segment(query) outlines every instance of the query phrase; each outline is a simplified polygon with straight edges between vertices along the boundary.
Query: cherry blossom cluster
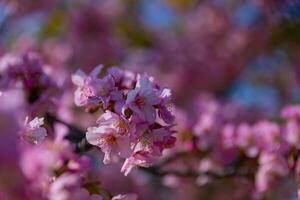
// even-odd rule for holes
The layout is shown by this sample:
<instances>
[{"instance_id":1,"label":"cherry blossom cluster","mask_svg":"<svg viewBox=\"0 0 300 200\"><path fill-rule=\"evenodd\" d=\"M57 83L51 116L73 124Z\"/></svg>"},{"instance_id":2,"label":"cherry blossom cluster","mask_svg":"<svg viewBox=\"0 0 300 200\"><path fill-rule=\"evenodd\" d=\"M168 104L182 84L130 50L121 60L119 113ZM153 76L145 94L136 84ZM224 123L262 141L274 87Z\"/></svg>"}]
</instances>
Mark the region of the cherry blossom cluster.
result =
<instances>
[{"instance_id":1,"label":"cherry blossom cluster","mask_svg":"<svg viewBox=\"0 0 300 200\"><path fill-rule=\"evenodd\" d=\"M171 93L170 89L162 87L155 83L153 78L146 75L135 74L131 72L114 67L110 68L104 77L98 77L103 66L98 66L88 75L79 70L72 76L73 83L78 87L75 93L75 105L84 107L89 111L93 111L101 109L102 113L96 122L97 126L88 128L86 135L87 141L91 144L99 147L104 154L104 158L103 162L106 164L120 159L126 159L121 170L126 175L130 172L133 167L138 166L147 167L155 162L161 156L164 149L172 147L177 139L173 135L174 117L171 111L170 106Z\"/></svg>"},{"instance_id":2,"label":"cherry blossom cluster","mask_svg":"<svg viewBox=\"0 0 300 200\"><path fill-rule=\"evenodd\" d=\"M80 154L76 151L76 145L67 139L67 136L73 132L64 122L57 119L56 109L49 109L54 107L55 103L60 97L61 88L58 87L58 83L47 73L47 67L42 62L38 54L30 52L20 56L9 54L4 55L0 60L0 86L2 94L0 98L5 97L10 97L10 91L17 90L22 93L20 101L24 105L18 113L18 119L27 116L24 123L20 125L18 135L15 139L19 139L16 147L19 154L19 166L25 180L24 191L27 194L21 194L33 200L47 199L52 200L106 200L110 199L117 200L137 200L137 195L132 193L121 195L114 195L100 183L99 176L92 181L89 177L94 175L91 169L92 162L90 157L86 155ZM0 197L2 200L2 192Z\"/></svg>"},{"instance_id":3,"label":"cherry blossom cluster","mask_svg":"<svg viewBox=\"0 0 300 200\"><path fill-rule=\"evenodd\" d=\"M299 103L300 69L299 51L300 0L237 0L233 1L209 0L156 0L152 1L48 0L31 1L13 0L0 1L0 200L125 200L204 199L229 200L252 199L256 200L289 199L300 199L299 179L300 171L300 104L279 108L292 102ZM137 71L154 75L156 83L153 77L124 70L127 66ZM122 68L98 66L92 70L100 61L104 65L117 65ZM157 82L172 88L172 96L171 90L160 86ZM72 75L78 65L83 68ZM174 100L175 106L170 105L171 95Z\"/></svg>"},{"instance_id":4,"label":"cherry blossom cluster","mask_svg":"<svg viewBox=\"0 0 300 200\"><path fill-rule=\"evenodd\" d=\"M222 177L227 175L253 177L255 180L255 197L262 198L264 194L288 178L295 180L299 179L300 160L298 156L300 144L300 106L296 105L288 106L283 109L279 118L275 121L264 119L254 121L247 118L243 110L238 106L222 104L211 98L200 98L197 103L198 107L196 116L193 121L186 120L186 116L178 111L176 116L180 116L178 136L179 140L178 151L188 152L195 156L190 162L199 162L198 167L192 167L195 171L195 177L198 173L197 183L201 185L211 181L211 177L204 174L215 173L215 177ZM186 170L187 166L177 163L168 167ZM196 157L198 156L202 156L199 161Z\"/></svg>"},{"instance_id":5,"label":"cherry blossom cluster","mask_svg":"<svg viewBox=\"0 0 300 200\"><path fill-rule=\"evenodd\" d=\"M21 158L20 163L21 169L30 184L31 199L67 200L104 200L108 199L117 200L136 200L137 196L134 194L119 195L113 196L97 182L91 182L87 177L92 162L88 156L76 154L74 150L74 146L71 143L64 139L66 133L62 132L63 128L56 126L56 134L54 139L47 138L47 130L43 127L44 125L43 118L36 117L27 124L28 117L24 126L20 133L26 141L22 146Z\"/></svg>"},{"instance_id":6,"label":"cherry blossom cluster","mask_svg":"<svg viewBox=\"0 0 300 200\"><path fill-rule=\"evenodd\" d=\"M43 64L42 60L38 54L33 52L29 52L20 56L12 54L6 54L0 58L0 92L3 93L9 90L16 89L21 89L23 92L25 97L25 101L29 108L29 113L36 113L51 108L55 103L55 99L60 96L61 90L58 85L47 72L47 66Z\"/></svg>"}]
</instances>

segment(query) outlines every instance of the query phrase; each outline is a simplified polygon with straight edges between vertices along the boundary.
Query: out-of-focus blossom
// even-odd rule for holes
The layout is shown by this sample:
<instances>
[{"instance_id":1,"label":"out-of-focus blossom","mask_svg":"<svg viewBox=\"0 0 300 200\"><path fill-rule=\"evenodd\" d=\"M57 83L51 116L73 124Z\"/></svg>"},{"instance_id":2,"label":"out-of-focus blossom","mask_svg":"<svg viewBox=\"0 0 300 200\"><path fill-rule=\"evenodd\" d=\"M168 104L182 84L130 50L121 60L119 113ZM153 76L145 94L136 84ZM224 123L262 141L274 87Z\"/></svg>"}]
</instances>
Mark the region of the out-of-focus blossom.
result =
<instances>
[{"instance_id":1,"label":"out-of-focus blossom","mask_svg":"<svg viewBox=\"0 0 300 200\"><path fill-rule=\"evenodd\" d=\"M42 127L40 127L44 125L44 118L39 118L37 117L32 120L33 121L28 122L29 118L27 117L25 121L24 128L21 133L21 138L30 143L34 144L38 144L45 140L46 136L47 136L47 132L45 128Z\"/></svg>"},{"instance_id":2,"label":"out-of-focus blossom","mask_svg":"<svg viewBox=\"0 0 300 200\"><path fill-rule=\"evenodd\" d=\"M17 88L21 88L25 95L26 99L24 99L27 105L26 110L28 110L30 115L34 115L38 113L48 112L55 109L54 105L56 101L59 97L61 93L60 89L56 83L46 71L46 66L42 62L38 54L32 52L28 52L22 56L3 56L1 59L2 67L0 67L4 70L0 72L0 82L4 83L1 87L3 92L4 91Z\"/></svg>"},{"instance_id":3,"label":"out-of-focus blossom","mask_svg":"<svg viewBox=\"0 0 300 200\"><path fill-rule=\"evenodd\" d=\"M300 113L300 107L296 105L292 106L285 107L284 109L283 109L281 114L284 119L286 120L286 124L283 131L284 131L284 135L287 142L291 145L297 148L299 148L300 140L300 125L299 121Z\"/></svg>"},{"instance_id":4,"label":"out-of-focus blossom","mask_svg":"<svg viewBox=\"0 0 300 200\"><path fill-rule=\"evenodd\" d=\"M113 197L112 200L137 200L138 199L136 194L126 194L124 195L118 195Z\"/></svg>"},{"instance_id":5,"label":"out-of-focus blossom","mask_svg":"<svg viewBox=\"0 0 300 200\"><path fill-rule=\"evenodd\" d=\"M99 2L95 3L93 0L91 1L78 1L80 6L73 9L69 16L67 36L67 40L71 47L73 51L72 55L72 59L76 64L76 66L93 66L100 62L107 64L114 63L116 59L118 59L121 54L122 50L122 46L120 40L114 36L112 23L108 17L107 12L104 7L102 7L103 2Z\"/></svg>"},{"instance_id":6,"label":"out-of-focus blossom","mask_svg":"<svg viewBox=\"0 0 300 200\"><path fill-rule=\"evenodd\" d=\"M89 195L88 191L82 188L80 184L80 177L76 174L71 174L65 173L57 178L51 185L50 189L49 190L49 200L73 200L71 199L78 200L83 200L88 199Z\"/></svg>"},{"instance_id":7,"label":"out-of-focus blossom","mask_svg":"<svg viewBox=\"0 0 300 200\"><path fill-rule=\"evenodd\" d=\"M245 151L246 155L250 157L254 157L258 156L259 152L259 148L256 143L257 141L257 137L253 132L252 128L249 124L245 123L241 124L240 124L237 129L237 142L236 142L238 147Z\"/></svg>"},{"instance_id":8,"label":"out-of-focus blossom","mask_svg":"<svg viewBox=\"0 0 300 200\"><path fill-rule=\"evenodd\" d=\"M73 157L73 156L70 144L66 140L58 143L54 143L49 141L33 147L29 147L22 150L22 155L20 164L23 172L27 178L33 181L39 182L39 180L44 181L49 181L54 174L54 170L59 168L63 165L65 161Z\"/></svg>"},{"instance_id":9,"label":"out-of-focus blossom","mask_svg":"<svg viewBox=\"0 0 300 200\"><path fill-rule=\"evenodd\" d=\"M284 131L285 135L285 137L286 141L291 145L297 147L295 148L299 148L300 140L300 126L298 121L293 119L287 121Z\"/></svg>"},{"instance_id":10,"label":"out-of-focus blossom","mask_svg":"<svg viewBox=\"0 0 300 200\"><path fill-rule=\"evenodd\" d=\"M260 155L259 162L259 167L258 171L256 175L256 187L258 192L264 192L268 189L273 186L273 185L278 179L279 178L287 176L289 172L289 169L287 163L284 158L279 155L266 153L264 153Z\"/></svg>"},{"instance_id":11,"label":"out-of-focus blossom","mask_svg":"<svg viewBox=\"0 0 300 200\"><path fill-rule=\"evenodd\" d=\"M224 143L224 147L227 148L232 148L236 146L236 136L235 127L233 125L229 124L225 125L223 130L222 133L223 138L224 142L222 143Z\"/></svg>"},{"instance_id":12,"label":"out-of-focus blossom","mask_svg":"<svg viewBox=\"0 0 300 200\"><path fill-rule=\"evenodd\" d=\"M283 109L281 113L281 115L284 119L299 118L300 116L300 106L298 105L290 105L292 106L288 106Z\"/></svg>"},{"instance_id":13,"label":"out-of-focus blossom","mask_svg":"<svg viewBox=\"0 0 300 200\"><path fill-rule=\"evenodd\" d=\"M267 121L261 121L253 126L253 134L256 135L257 139L256 143L262 150L270 152L275 151L279 151L283 144L283 142L280 127L275 123L274 123Z\"/></svg>"}]
</instances>

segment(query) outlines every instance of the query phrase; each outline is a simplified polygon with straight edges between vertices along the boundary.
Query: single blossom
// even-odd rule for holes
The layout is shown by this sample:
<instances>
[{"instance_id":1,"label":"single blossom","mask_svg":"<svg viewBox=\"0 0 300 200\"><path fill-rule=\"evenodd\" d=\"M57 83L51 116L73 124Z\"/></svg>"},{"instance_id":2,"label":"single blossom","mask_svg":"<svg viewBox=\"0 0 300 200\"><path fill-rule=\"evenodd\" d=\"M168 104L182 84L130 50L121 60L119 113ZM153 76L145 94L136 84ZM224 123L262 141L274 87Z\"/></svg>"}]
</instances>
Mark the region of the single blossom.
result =
<instances>
[{"instance_id":1,"label":"single blossom","mask_svg":"<svg viewBox=\"0 0 300 200\"><path fill-rule=\"evenodd\" d=\"M108 69L108 73L114 78L116 85L120 90L124 90L126 91L134 88L134 85L136 81L136 76L133 72L125 70L123 70L119 68L115 67L112 67Z\"/></svg>"},{"instance_id":2,"label":"single blossom","mask_svg":"<svg viewBox=\"0 0 300 200\"><path fill-rule=\"evenodd\" d=\"M280 128L277 124L269 121L260 121L260 122L254 125L253 128L253 134L257 134L256 135L258 139L256 142L257 142L257 146L258 144L262 150L267 151L279 151L283 144L282 143L282 136Z\"/></svg>"},{"instance_id":3,"label":"single blossom","mask_svg":"<svg viewBox=\"0 0 300 200\"><path fill-rule=\"evenodd\" d=\"M87 75L79 69L72 77L72 82L78 87L75 93L75 104L78 106L83 106L91 104L96 104L102 103L103 107L106 108L111 100L115 101L121 99L122 95L115 86L115 82L113 77L109 74L101 79L98 77L103 67L104 66L100 65L95 68L89 75Z\"/></svg>"},{"instance_id":4,"label":"single blossom","mask_svg":"<svg viewBox=\"0 0 300 200\"><path fill-rule=\"evenodd\" d=\"M0 90L7 90L11 84L14 81L10 75L9 71L11 67L13 67L19 65L22 61L23 60L19 57L11 54L4 54L0 59Z\"/></svg>"},{"instance_id":5,"label":"single blossom","mask_svg":"<svg viewBox=\"0 0 300 200\"><path fill-rule=\"evenodd\" d=\"M55 142L51 141L46 141L40 145L30 146L23 149L21 153L21 158L20 163L21 169L24 175L36 185L41 186L45 183L48 183L55 175L55 170L58 170L65 165L69 160L69 166L71 171L80 171L83 167L84 163L86 163L86 158L78 158L74 155L72 147L68 141L64 140L64 141ZM76 166L72 163L72 162L77 162Z\"/></svg>"},{"instance_id":6,"label":"single blossom","mask_svg":"<svg viewBox=\"0 0 300 200\"><path fill-rule=\"evenodd\" d=\"M299 122L295 119L289 119L286 123L284 129L284 137L287 142L288 143L293 146L297 148L299 148L300 146L300 126Z\"/></svg>"},{"instance_id":7,"label":"single blossom","mask_svg":"<svg viewBox=\"0 0 300 200\"><path fill-rule=\"evenodd\" d=\"M108 110L107 110L97 119L96 123L97 123L99 127L109 127L116 130L116 132L120 135L127 135L127 136L132 132L134 131L134 127L133 126L124 116L120 115L117 114Z\"/></svg>"},{"instance_id":8,"label":"single blossom","mask_svg":"<svg viewBox=\"0 0 300 200\"><path fill-rule=\"evenodd\" d=\"M70 159L67 165L67 167L69 171L74 173L74 172L78 173L79 172L84 172L89 169L90 165L91 165L91 161L89 157L84 155L80 157L77 157Z\"/></svg>"},{"instance_id":9,"label":"single blossom","mask_svg":"<svg viewBox=\"0 0 300 200\"><path fill-rule=\"evenodd\" d=\"M113 78L111 75L107 75L100 80L97 86L98 86L98 94L100 98L104 108L107 108L109 104L110 101L117 101L121 100L123 96L122 95L120 91L119 92L117 87L115 87L115 83Z\"/></svg>"},{"instance_id":10,"label":"single blossom","mask_svg":"<svg viewBox=\"0 0 300 200\"><path fill-rule=\"evenodd\" d=\"M289 171L288 165L285 159L279 155L278 155L271 153L262 153L259 158L259 168L255 178L256 188L258 192L264 192L274 185L278 180L279 179L288 175Z\"/></svg>"},{"instance_id":11,"label":"single blossom","mask_svg":"<svg viewBox=\"0 0 300 200\"><path fill-rule=\"evenodd\" d=\"M223 146L226 148L232 148L236 147L236 133L235 126L231 124L226 124L223 129L222 132Z\"/></svg>"},{"instance_id":12,"label":"single blossom","mask_svg":"<svg viewBox=\"0 0 300 200\"><path fill-rule=\"evenodd\" d=\"M76 105L79 106L84 106L90 104L96 104L100 102L100 100L98 96L97 95L97 90L100 80L98 76L104 66L100 65L95 68L89 75L86 75L83 71L79 70L76 71L72 76L72 82L78 87L75 92L75 95L74 100Z\"/></svg>"},{"instance_id":13,"label":"single blossom","mask_svg":"<svg viewBox=\"0 0 300 200\"><path fill-rule=\"evenodd\" d=\"M118 157L120 157L125 158L129 156L131 152L130 145L130 141L128 136L124 136L119 134L117 129L105 126L100 126L98 127L92 127L88 128L88 130L86 134L87 141L91 144L100 147L103 153L105 154L103 162L107 164L118 159Z\"/></svg>"},{"instance_id":14,"label":"single blossom","mask_svg":"<svg viewBox=\"0 0 300 200\"><path fill-rule=\"evenodd\" d=\"M244 150L245 154L250 157L253 158L257 156L258 156L260 150L258 145L257 143L258 139L256 135L253 132L252 128L249 124L245 123L241 123L237 128L237 135L236 142L237 146L243 150Z\"/></svg>"},{"instance_id":15,"label":"single blossom","mask_svg":"<svg viewBox=\"0 0 300 200\"><path fill-rule=\"evenodd\" d=\"M148 140L150 142L155 146L152 148L158 148L158 151L162 153L162 152L164 149L173 147L176 141L176 138L172 135L176 132L173 130L172 131L172 127L160 127L162 128L153 129L150 134L145 136Z\"/></svg>"},{"instance_id":16,"label":"single blossom","mask_svg":"<svg viewBox=\"0 0 300 200\"><path fill-rule=\"evenodd\" d=\"M292 119L290 118L299 119L300 117L300 105L289 105L291 106L287 106L282 109L281 114L282 118L287 119Z\"/></svg>"},{"instance_id":17,"label":"single blossom","mask_svg":"<svg viewBox=\"0 0 300 200\"><path fill-rule=\"evenodd\" d=\"M153 83L149 77L142 75L144 76L139 76L138 79L135 89L128 92L126 102L126 106L132 110L141 120L145 120L146 121L150 124L154 123L154 122L156 118L156 111L154 106L158 104L159 104L159 98L156 91L153 86Z\"/></svg>"},{"instance_id":18,"label":"single blossom","mask_svg":"<svg viewBox=\"0 0 300 200\"><path fill-rule=\"evenodd\" d=\"M75 173L71 174L72 173L65 173L58 177L51 185L49 191L49 200L88 200L89 196L89 192L85 189L81 187L80 183L81 183L80 179L80 175Z\"/></svg>"},{"instance_id":19,"label":"single blossom","mask_svg":"<svg viewBox=\"0 0 300 200\"><path fill-rule=\"evenodd\" d=\"M41 126L45 125L44 124L44 118L41 118L35 117L32 121L28 122L29 117L26 117L25 121L24 128L21 132L21 138L28 142L32 144L39 144L43 141L44 141L47 135L47 132L45 128Z\"/></svg>"},{"instance_id":20,"label":"single blossom","mask_svg":"<svg viewBox=\"0 0 300 200\"><path fill-rule=\"evenodd\" d=\"M158 157L153 155L150 149L149 151L146 150L137 150L130 157L126 159L121 169L121 172L126 176L130 173L133 168L137 166L146 167L148 167L156 161Z\"/></svg>"},{"instance_id":21,"label":"single blossom","mask_svg":"<svg viewBox=\"0 0 300 200\"><path fill-rule=\"evenodd\" d=\"M205 112L199 116L199 117L196 123L193 128L193 131L195 135L198 139L197 145L201 150L205 150L211 147L216 139L216 135L215 133L220 130L218 130L217 121L217 117L216 119L215 113Z\"/></svg>"}]
</instances>

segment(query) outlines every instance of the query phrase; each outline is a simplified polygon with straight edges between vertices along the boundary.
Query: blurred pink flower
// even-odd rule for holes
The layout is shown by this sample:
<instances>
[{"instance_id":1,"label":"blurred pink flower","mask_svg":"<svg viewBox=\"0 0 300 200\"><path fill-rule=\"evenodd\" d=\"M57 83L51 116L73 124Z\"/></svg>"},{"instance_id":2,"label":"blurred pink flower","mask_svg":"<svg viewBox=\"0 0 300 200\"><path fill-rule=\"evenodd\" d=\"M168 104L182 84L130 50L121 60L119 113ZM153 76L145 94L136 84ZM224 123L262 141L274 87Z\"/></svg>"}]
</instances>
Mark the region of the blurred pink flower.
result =
<instances>
[{"instance_id":1,"label":"blurred pink flower","mask_svg":"<svg viewBox=\"0 0 300 200\"><path fill-rule=\"evenodd\" d=\"M288 175L289 171L288 165L285 159L279 155L266 153L262 153L259 158L259 168L255 178L256 188L258 192L264 192L274 185L279 178L284 177Z\"/></svg>"},{"instance_id":2,"label":"blurred pink flower","mask_svg":"<svg viewBox=\"0 0 300 200\"><path fill-rule=\"evenodd\" d=\"M260 150L258 144L256 143L257 141L257 137L253 132L252 128L249 124L245 123L243 123L239 125L237 129L237 138L236 140L237 146L245 151L246 155L250 157L251 158L258 156Z\"/></svg>"},{"instance_id":3,"label":"blurred pink flower","mask_svg":"<svg viewBox=\"0 0 300 200\"><path fill-rule=\"evenodd\" d=\"M118 195L113 197L112 200L137 200L138 198L136 194L125 194L123 195Z\"/></svg>"},{"instance_id":4,"label":"blurred pink flower","mask_svg":"<svg viewBox=\"0 0 300 200\"><path fill-rule=\"evenodd\" d=\"M65 173L57 178L51 185L49 191L49 200L88 200L89 196L89 192L80 186L80 176L77 174Z\"/></svg>"},{"instance_id":5,"label":"blurred pink flower","mask_svg":"<svg viewBox=\"0 0 300 200\"><path fill-rule=\"evenodd\" d=\"M47 135L47 132L45 128L41 127L42 126L44 125L44 118L41 118L35 117L32 121L28 122L29 118L27 116L26 118L24 128L21 132L21 138L26 141L32 144L39 144L43 141L44 141Z\"/></svg>"}]
</instances>

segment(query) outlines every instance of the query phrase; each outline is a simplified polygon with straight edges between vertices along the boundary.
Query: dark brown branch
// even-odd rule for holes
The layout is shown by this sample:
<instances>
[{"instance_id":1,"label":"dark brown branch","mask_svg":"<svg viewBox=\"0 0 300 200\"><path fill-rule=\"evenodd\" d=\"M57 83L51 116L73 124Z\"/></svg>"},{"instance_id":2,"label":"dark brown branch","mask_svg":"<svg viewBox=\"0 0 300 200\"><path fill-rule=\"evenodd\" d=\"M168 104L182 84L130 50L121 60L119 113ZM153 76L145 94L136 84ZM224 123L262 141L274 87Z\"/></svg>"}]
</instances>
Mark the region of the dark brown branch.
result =
<instances>
[{"instance_id":1,"label":"dark brown branch","mask_svg":"<svg viewBox=\"0 0 300 200\"><path fill-rule=\"evenodd\" d=\"M164 166L177 160L181 158L189 155L190 154L184 151L179 151L181 152L176 152L171 155L169 155L163 159L162 159L156 163L156 165L157 167Z\"/></svg>"},{"instance_id":2,"label":"dark brown branch","mask_svg":"<svg viewBox=\"0 0 300 200\"><path fill-rule=\"evenodd\" d=\"M162 168L170 163L175 161L183 157L190 155L189 152L177 152L157 162L155 166L147 167L149 168L140 167L140 169L150 174L161 177L168 175L173 175L181 177L185 177L196 178L200 176L208 176L217 179L233 177L252 177L253 173L249 171L239 171L236 169L228 169L221 173L211 172L200 172L188 169L184 170L166 170ZM89 144L88 144L86 140L84 131L79 128L75 126L65 122L55 116L52 115L48 113L46 117L50 124L56 123L60 123L64 125L69 128L69 132L66 137L66 139L76 144L76 152L83 152L88 150L93 147Z\"/></svg>"},{"instance_id":3,"label":"dark brown branch","mask_svg":"<svg viewBox=\"0 0 300 200\"><path fill-rule=\"evenodd\" d=\"M185 170L164 170L160 168L153 166L155 167L143 168L141 167L140 169L144 171L153 175L162 177L168 175L172 175L181 177L185 177L196 178L200 176L208 176L217 179L235 177L240 177L251 178L253 175L253 173L249 171L246 171L228 170L221 173L213 172L199 172L192 170L189 169Z\"/></svg>"},{"instance_id":4,"label":"dark brown branch","mask_svg":"<svg viewBox=\"0 0 300 200\"><path fill-rule=\"evenodd\" d=\"M78 152L78 153L86 151L92 148L92 144L91 146L87 141L85 137L85 132L81 129L60 119L55 116L48 113L46 116L47 122L48 120L51 124L55 123L59 123L62 124L67 127L68 127L69 131L69 133L65 136L65 140L66 139L75 144L76 144L76 152Z\"/></svg>"}]
</instances>

